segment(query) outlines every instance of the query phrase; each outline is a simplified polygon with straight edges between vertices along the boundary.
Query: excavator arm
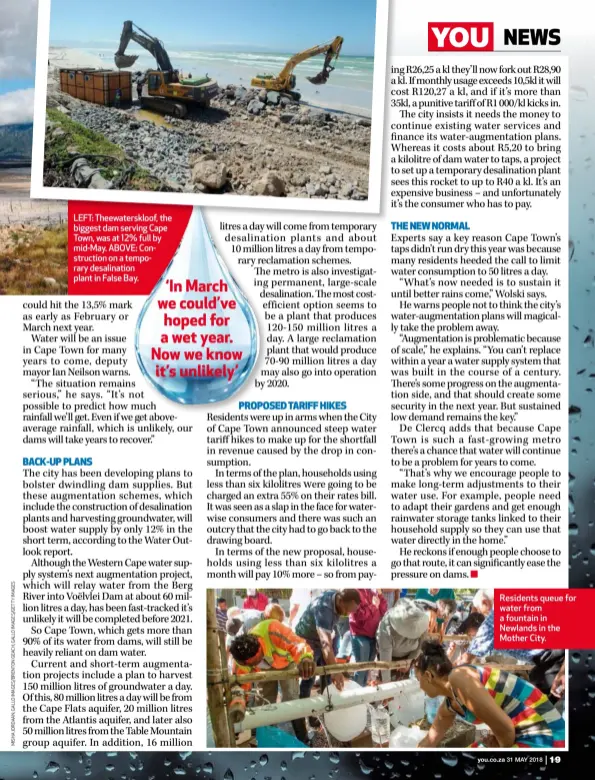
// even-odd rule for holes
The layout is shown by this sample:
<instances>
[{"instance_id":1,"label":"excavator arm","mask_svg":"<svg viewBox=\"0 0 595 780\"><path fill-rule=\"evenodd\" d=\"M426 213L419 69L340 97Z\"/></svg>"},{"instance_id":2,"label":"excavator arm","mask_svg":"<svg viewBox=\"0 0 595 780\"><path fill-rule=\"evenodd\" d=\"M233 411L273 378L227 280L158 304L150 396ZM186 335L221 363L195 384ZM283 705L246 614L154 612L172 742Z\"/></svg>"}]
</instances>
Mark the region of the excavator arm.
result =
<instances>
[{"instance_id":1,"label":"excavator arm","mask_svg":"<svg viewBox=\"0 0 595 780\"><path fill-rule=\"evenodd\" d=\"M288 61L277 78L282 81L288 81L293 71L297 65L306 60L321 54L326 54L325 61L322 71L314 77L309 77L308 80L314 84L322 84L326 83L333 69L331 62L339 57L344 40L341 36L337 36L332 42L314 47L299 53L295 55Z\"/></svg>"},{"instance_id":2,"label":"excavator arm","mask_svg":"<svg viewBox=\"0 0 595 780\"><path fill-rule=\"evenodd\" d=\"M157 62L159 69L165 72L170 72L174 70L168 54L160 40L147 33L131 21L125 21L123 27L119 48L115 55L115 63L118 68L124 68L131 67L138 60L138 55L126 55L125 52L131 40L135 42L151 53Z\"/></svg>"}]
</instances>

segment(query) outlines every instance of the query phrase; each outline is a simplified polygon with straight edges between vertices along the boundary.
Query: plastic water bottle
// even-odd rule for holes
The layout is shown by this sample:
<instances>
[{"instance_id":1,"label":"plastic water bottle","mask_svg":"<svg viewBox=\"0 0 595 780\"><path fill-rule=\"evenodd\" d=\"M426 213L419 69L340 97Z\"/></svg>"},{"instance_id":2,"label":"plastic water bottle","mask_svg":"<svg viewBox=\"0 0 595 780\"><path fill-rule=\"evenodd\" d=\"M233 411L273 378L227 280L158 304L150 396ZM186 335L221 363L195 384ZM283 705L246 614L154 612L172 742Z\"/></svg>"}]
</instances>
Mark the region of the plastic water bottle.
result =
<instances>
[{"instance_id":1,"label":"plastic water bottle","mask_svg":"<svg viewBox=\"0 0 595 780\"><path fill-rule=\"evenodd\" d=\"M390 715L387 709L382 705L376 708L371 708L370 712L371 720L370 729L372 740L374 744L383 747L388 747L390 736Z\"/></svg>"}]
</instances>

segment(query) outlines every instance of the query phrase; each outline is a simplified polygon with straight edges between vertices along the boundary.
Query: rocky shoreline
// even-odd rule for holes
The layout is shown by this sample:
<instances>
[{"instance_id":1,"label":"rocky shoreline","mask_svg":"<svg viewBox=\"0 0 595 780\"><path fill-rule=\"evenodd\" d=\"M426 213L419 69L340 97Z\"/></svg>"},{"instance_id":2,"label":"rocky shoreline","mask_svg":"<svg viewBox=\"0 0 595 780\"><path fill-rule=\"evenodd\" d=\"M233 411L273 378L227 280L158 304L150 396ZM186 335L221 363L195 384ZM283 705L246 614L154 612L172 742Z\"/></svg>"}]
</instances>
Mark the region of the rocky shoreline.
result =
<instances>
[{"instance_id":1,"label":"rocky shoreline","mask_svg":"<svg viewBox=\"0 0 595 780\"><path fill-rule=\"evenodd\" d=\"M209 109L197 110L189 120L166 117L150 122L136 106L128 109L114 109L77 100L63 93L53 83L48 90L48 107L58 108L76 122L100 134L123 150L129 158L158 178L166 188L176 191L348 200L367 200L368 186L371 122L368 118L331 112L304 105L278 93L232 85L221 88ZM49 122L45 142L50 144L57 129Z\"/></svg>"}]
</instances>

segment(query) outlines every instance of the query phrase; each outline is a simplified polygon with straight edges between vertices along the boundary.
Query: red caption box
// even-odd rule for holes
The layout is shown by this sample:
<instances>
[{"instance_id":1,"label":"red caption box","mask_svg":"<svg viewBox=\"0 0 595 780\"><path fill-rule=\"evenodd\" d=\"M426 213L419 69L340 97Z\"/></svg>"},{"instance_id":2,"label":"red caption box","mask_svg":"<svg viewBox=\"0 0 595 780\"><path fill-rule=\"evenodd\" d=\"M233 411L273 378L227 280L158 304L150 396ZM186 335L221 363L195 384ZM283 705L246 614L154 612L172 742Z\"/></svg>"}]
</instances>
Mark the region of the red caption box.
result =
<instances>
[{"instance_id":1,"label":"red caption box","mask_svg":"<svg viewBox=\"0 0 595 780\"><path fill-rule=\"evenodd\" d=\"M181 241L193 207L120 203L69 202L69 295L149 295L172 259Z\"/></svg>"},{"instance_id":2,"label":"red caption box","mask_svg":"<svg viewBox=\"0 0 595 780\"><path fill-rule=\"evenodd\" d=\"M595 606L595 589L497 589L495 593L494 612L494 647L499 650L536 649L589 649L595 647L595 624L591 619Z\"/></svg>"}]
</instances>

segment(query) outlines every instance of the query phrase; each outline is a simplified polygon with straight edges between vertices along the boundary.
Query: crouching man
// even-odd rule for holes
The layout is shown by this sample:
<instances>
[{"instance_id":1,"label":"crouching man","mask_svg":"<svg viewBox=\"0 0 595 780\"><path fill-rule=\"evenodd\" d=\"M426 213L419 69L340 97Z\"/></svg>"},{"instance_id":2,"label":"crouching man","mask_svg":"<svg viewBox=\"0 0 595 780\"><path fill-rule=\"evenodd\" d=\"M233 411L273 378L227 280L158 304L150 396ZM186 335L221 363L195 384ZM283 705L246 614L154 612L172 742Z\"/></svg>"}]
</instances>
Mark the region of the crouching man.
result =
<instances>
[{"instance_id":1,"label":"crouching man","mask_svg":"<svg viewBox=\"0 0 595 780\"><path fill-rule=\"evenodd\" d=\"M276 620L263 620L255 626L246 634L238 636L232 641L229 650L234 661L233 673L239 675L262 671L298 669L302 679L310 679L314 674L315 667L312 649L305 640L293 633L289 627ZM283 702L299 699L299 680L297 676L289 679L259 682L258 686L265 701L257 701L256 705L276 702L279 687ZM308 737L304 718L292 721L295 736L302 742L307 745ZM239 721L244 717L234 696L234 712L229 711L233 719L234 713ZM241 686L247 693L251 688L251 683Z\"/></svg>"}]
</instances>

